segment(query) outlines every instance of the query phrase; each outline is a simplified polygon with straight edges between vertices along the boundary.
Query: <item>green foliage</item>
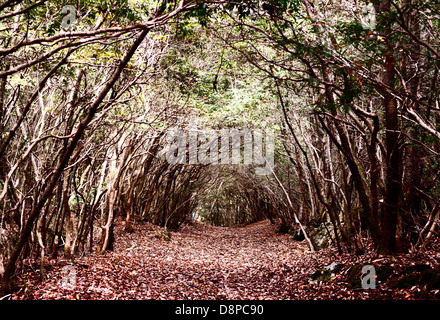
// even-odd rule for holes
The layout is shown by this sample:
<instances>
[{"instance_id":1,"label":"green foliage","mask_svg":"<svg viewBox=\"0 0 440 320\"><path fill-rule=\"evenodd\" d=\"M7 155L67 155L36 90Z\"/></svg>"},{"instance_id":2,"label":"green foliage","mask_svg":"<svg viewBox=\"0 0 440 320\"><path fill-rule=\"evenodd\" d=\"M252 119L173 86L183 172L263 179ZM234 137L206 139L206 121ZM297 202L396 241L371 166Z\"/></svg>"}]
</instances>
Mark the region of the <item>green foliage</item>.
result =
<instances>
[{"instance_id":1,"label":"green foliage","mask_svg":"<svg viewBox=\"0 0 440 320\"><path fill-rule=\"evenodd\" d=\"M206 27L211 17L215 10L212 8L208 8L208 7L205 3L201 3L196 6L195 10L191 10L190 12L186 13L186 18L192 17L196 17L198 21L198 22L201 26Z\"/></svg>"}]
</instances>

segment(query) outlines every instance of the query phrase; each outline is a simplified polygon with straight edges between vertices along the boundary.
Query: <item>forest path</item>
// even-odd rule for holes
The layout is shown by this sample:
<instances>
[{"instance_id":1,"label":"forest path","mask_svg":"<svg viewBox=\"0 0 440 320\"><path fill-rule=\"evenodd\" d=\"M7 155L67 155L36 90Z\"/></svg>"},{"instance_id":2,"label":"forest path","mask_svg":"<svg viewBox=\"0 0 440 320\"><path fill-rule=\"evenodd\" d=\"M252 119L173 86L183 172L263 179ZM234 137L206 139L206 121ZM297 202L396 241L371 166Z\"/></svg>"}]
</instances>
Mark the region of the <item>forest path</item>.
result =
<instances>
[{"instance_id":1,"label":"forest path","mask_svg":"<svg viewBox=\"0 0 440 320\"><path fill-rule=\"evenodd\" d=\"M289 235L276 233L276 227L267 220L243 227L231 228L210 226L199 223L183 225L179 231L171 233L171 238L159 227L143 222L136 225L133 233L122 232L122 223L118 222L115 227L116 241L114 250L101 255L92 254L76 260L74 264L76 285L73 290L63 289L61 285L63 275L62 264L58 261L45 275L45 280L32 286L22 297L33 299L193 299L285 299L304 298L301 294L301 286L306 285L308 276L316 265L315 260L304 242L294 242Z\"/></svg>"},{"instance_id":2,"label":"forest path","mask_svg":"<svg viewBox=\"0 0 440 320\"><path fill-rule=\"evenodd\" d=\"M310 252L305 241L295 242L290 235L275 233L279 226L273 225L267 220L236 228L215 227L196 222L183 225L178 232L166 233L164 229L146 222L138 222L133 233L123 232L123 221L117 220L115 224L115 246L113 251L107 251L102 255L92 254L78 258L68 267L69 262L62 259L46 261L46 271L42 281L38 281L38 261L34 261L28 272L18 276L19 290L12 294L12 299L165 299L217 299L260 299L402 299L419 298L419 293L425 290L416 286L410 289L393 289L383 283L375 291L349 287L346 279L351 267L372 263L369 256L337 255L335 248L322 249L316 252ZM383 265L393 269L389 284L395 283L410 265L414 268L431 264L433 253L423 257L405 257L373 260L378 268ZM328 281L311 283L310 278L315 271L323 270L338 263L343 264L343 269ZM74 287L63 287L63 280L72 279ZM66 274L66 268L70 268L71 274Z\"/></svg>"}]
</instances>

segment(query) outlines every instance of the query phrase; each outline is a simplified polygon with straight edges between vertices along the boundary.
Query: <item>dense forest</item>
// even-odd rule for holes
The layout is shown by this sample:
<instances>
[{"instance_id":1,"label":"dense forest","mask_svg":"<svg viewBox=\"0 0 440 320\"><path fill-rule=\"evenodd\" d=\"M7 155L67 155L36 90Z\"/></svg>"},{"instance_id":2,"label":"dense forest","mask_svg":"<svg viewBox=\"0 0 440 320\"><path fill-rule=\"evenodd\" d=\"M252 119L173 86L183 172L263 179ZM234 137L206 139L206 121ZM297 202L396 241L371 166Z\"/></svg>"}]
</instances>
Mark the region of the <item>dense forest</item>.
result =
<instances>
[{"instance_id":1,"label":"dense forest","mask_svg":"<svg viewBox=\"0 0 440 320\"><path fill-rule=\"evenodd\" d=\"M301 252L316 253L329 246L338 256L394 257L437 253L440 233L440 1L388 0L244 0L226 1L180 0L40 0L2 0L0 10L0 298L18 290L19 281L32 265L41 280L45 278L50 260L74 261L87 255L99 260L130 237L154 233L162 240L157 250L163 255L165 242L187 228L222 234L216 238L220 244L231 230L252 230L257 225L302 246ZM440 282L440 272L436 273L433 281ZM439 255L432 268L438 268Z\"/></svg>"}]
</instances>

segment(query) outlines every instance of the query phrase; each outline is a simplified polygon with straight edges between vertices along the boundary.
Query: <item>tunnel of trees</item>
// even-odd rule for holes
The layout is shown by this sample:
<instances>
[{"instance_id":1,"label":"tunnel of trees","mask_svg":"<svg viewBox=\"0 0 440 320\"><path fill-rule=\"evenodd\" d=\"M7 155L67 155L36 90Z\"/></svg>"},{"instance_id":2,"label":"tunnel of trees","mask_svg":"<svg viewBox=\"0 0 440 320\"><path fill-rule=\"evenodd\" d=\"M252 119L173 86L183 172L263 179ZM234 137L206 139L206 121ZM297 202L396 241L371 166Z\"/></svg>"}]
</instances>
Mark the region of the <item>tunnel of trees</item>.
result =
<instances>
[{"instance_id":1,"label":"tunnel of trees","mask_svg":"<svg viewBox=\"0 0 440 320\"><path fill-rule=\"evenodd\" d=\"M176 231L187 219L198 219L217 226L238 226L265 219L280 221L285 228L300 227L313 250L317 249L308 230L327 221L336 232L334 241L340 252L363 253L369 240L379 253L387 255L424 249L438 233L440 209L440 109L439 104L440 36L439 1L249 0L223 1L182 0L50 1L5 0L0 6L0 258L1 296L8 292L10 283L26 258L39 258L43 266L45 257L63 255L68 258L91 252L101 253L112 248L114 219L120 216L125 222L125 232L132 232L141 219ZM275 132L274 165L269 175L255 175L254 165L173 164L166 160L167 132L174 128L203 130L244 129ZM374 11L374 19L365 15L366 2ZM66 5L73 5L74 11L63 11Z\"/></svg>"}]
</instances>

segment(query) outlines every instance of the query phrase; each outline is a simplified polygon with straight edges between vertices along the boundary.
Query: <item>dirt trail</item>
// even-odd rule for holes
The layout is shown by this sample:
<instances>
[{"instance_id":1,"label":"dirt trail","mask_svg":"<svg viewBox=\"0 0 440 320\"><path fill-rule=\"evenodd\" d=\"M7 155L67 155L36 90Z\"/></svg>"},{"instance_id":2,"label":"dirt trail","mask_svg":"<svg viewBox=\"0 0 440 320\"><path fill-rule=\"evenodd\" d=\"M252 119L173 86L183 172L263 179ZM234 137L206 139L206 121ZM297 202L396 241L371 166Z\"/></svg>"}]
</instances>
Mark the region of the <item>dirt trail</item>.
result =
<instances>
[{"instance_id":1,"label":"dirt trail","mask_svg":"<svg viewBox=\"0 0 440 320\"><path fill-rule=\"evenodd\" d=\"M172 232L170 238L162 229L147 223L137 225L134 233L129 234L122 232L122 224L116 224L116 243L113 251L100 256L94 254L75 260L74 271L76 284L74 290L64 289L61 285L64 274L62 268L67 262L59 261L50 267L43 281L21 290L12 297L32 299L57 299L61 298L84 299L274 299L299 298L298 287L306 279L314 264L312 257L304 243L292 241L289 236L275 233L276 227L267 221L263 221L245 227L237 228L213 227L198 223L183 226L178 232Z\"/></svg>"},{"instance_id":2,"label":"dirt trail","mask_svg":"<svg viewBox=\"0 0 440 320\"><path fill-rule=\"evenodd\" d=\"M265 221L239 228L212 227L199 223L183 226L179 231L168 234L162 229L151 224L143 222L136 225L135 232L128 234L123 231L123 224L120 220L115 227L116 241L114 250L101 255L92 254L75 260L71 267L75 276L74 287L62 287L63 279L66 279L65 268L69 261L57 260L48 261L46 273L42 281L36 281L38 277L38 269L21 276L20 290L12 295L12 299L188 299L276 299L382 299L387 298L408 299L417 291L392 290L383 285L376 290L359 290L349 288L345 278L351 266L362 261L367 262L368 257L354 257L350 255L338 256L331 247L311 254L306 243L294 241L290 235L276 233L277 227ZM345 270L326 283L309 283L310 275L314 272L334 263L343 263ZM398 277L399 272L396 265L394 274Z\"/></svg>"}]
</instances>

